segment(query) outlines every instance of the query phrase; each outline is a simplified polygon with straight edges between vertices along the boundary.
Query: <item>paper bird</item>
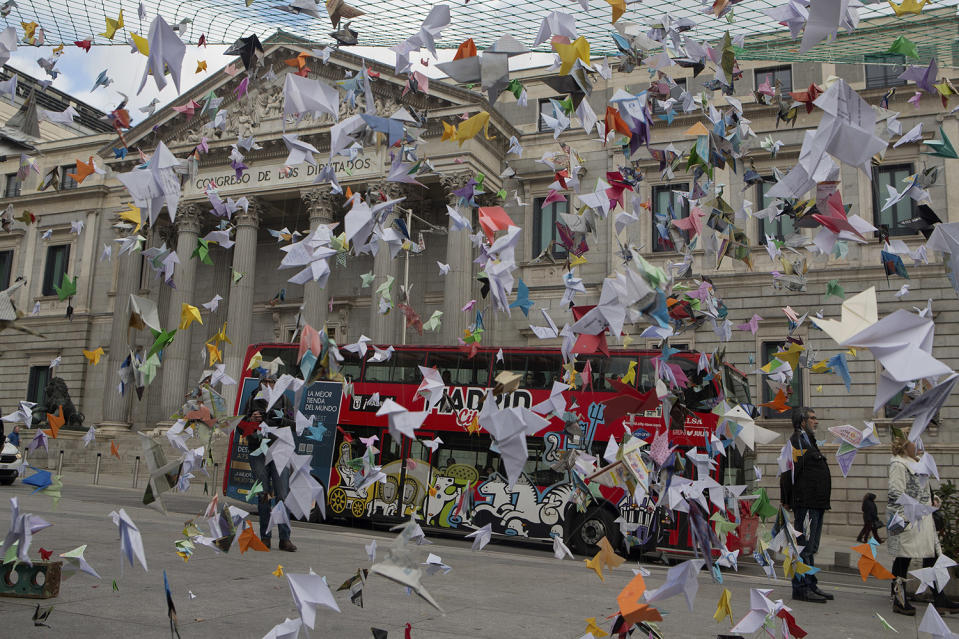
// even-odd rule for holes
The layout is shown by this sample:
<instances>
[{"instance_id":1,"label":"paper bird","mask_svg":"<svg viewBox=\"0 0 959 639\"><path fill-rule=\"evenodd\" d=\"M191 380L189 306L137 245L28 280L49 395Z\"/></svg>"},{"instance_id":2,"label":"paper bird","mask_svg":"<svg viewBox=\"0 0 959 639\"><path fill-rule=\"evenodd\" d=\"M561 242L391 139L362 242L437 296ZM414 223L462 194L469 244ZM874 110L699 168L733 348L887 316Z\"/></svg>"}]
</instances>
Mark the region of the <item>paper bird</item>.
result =
<instances>
[{"instance_id":1,"label":"paper bird","mask_svg":"<svg viewBox=\"0 0 959 639\"><path fill-rule=\"evenodd\" d=\"M117 18L113 19L105 16L106 26L105 32L98 34L112 41L113 40L118 29L124 28L123 13L121 9Z\"/></svg>"},{"instance_id":2,"label":"paper bird","mask_svg":"<svg viewBox=\"0 0 959 639\"><path fill-rule=\"evenodd\" d=\"M492 531L491 524L487 523L486 525L470 534L466 535L466 538L473 538L472 550L477 551L481 550L490 542Z\"/></svg>"},{"instance_id":3,"label":"paper bird","mask_svg":"<svg viewBox=\"0 0 959 639\"><path fill-rule=\"evenodd\" d=\"M951 142L944 132L941 126L939 132L941 140L924 140L923 144L932 147L933 151L926 154L941 157L955 159L959 157Z\"/></svg>"},{"instance_id":4,"label":"paper bird","mask_svg":"<svg viewBox=\"0 0 959 639\"><path fill-rule=\"evenodd\" d=\"M936 591L942 592L951 577L950 569L958 564L952 559L942 554L937 557L935 564L931 567L912 570L908 573L919 579L920 583L916 591L918 595L930 587L934 587Z\"/></svg>"},{"instance_id":5,"label":"paper bird","mask_svg":"<svg viewBox=\"0 0 959 639\"><path fill-rule=\"evenodd\" d=\"M185 330L195 321L202 325L203 323L201 315L198 308L183 302L181 310L180 322L178 328L180 330Z\"/></svg>"},{"instance_id":6,"label":"paper bird","mask_svg":"<svg viewBox=\"0 0 959 639\"><path fill-rule=\"evenodd\" d=\"M929 0L923 0L919 1L915 0L903 0L903 2L897 5L890 0L887 0L890 7L892 7L897 17L900 17L907 14L919 15L926 4Z\"/></svg>"},{"instance_id":7,"label":"paper bird","mask_svg":"<svg viewBox=\"0 0 959 639\"><path fill-rule=\"evenodd\" d=\"M728 616L731 626L734 622L730 603L731 601L732 593L727 588L723 588L716 610L713 616L715 621L720 622Z\"/></svg>"},{"instance_id":8,"label":"paper bird","mask_svg":"<svg viewBox=\"0 0 959 639\"><path fill-rule=\"evenodd\" d=\"M858 561L858 568L862 581L865 582L870 575L882 580L889 579L896 577L884 567L881 564L878 560L878 543L873 538L869 543L859 545L851 548L861 555Z\"/></svg>"},{"instance_id":9,"label":"paper bird","mask_svg":"<svg viewBox=\"0 0 959 639\"><path fill-rule=\"evenodd\" d=\"M113 511L109 514L119 531L121 552L132 567L134 564L134 560L138 561L147 572L147 564L141 535L139 529L122 508L118 511Z\"/></svg>"},{"instance_id":10,"label":"paper bird","mask_svg":"<svg viewBox=\"0 0 959 639\"><path fill-rule=\"evenodd\" d=\"M102 347L98 346L97 348L91 351L89 350L82 350L83 355L88 361L88 365L98 365L102 356L106 353L105 352Z\"/></svg>"},{"instance_id":11,"label":"paper bird","mask_svg":"<svg viewBox=\"0 0 959 639\"><path fill-rule=\"evenodd\" d=\"M696 594L698 590L697 576L701 568L705 565L705 561L701 559L692 559L681 563L668 569L665 583L655 590L646 592L646 600L650 602L659 601L680 594L684 595L690 612L692 611Z\"/></svg>"},{"instance_id":12,"label":"paper bird","mask_svg":"<svg viewBox=\"0 0 959 639\"><path fill-rule=\"evenodd\" d=\"M81 571L98 579L102 578L85 559L84 555L87 545L85 544L70 551L60 554L59 557L65 560L62 569L62 578L66 579Z\"/></svg>"}]
</instances>

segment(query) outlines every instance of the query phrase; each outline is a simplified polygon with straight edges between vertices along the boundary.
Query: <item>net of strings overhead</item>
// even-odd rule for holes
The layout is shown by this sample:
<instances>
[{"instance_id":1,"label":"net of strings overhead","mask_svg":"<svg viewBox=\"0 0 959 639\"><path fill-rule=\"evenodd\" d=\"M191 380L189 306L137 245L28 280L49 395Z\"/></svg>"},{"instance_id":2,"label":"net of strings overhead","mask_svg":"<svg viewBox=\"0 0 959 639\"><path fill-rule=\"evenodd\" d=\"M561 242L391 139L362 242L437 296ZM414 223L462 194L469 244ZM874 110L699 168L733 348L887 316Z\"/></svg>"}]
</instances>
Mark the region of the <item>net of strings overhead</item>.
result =
<instances>
[{"instance_id":1,"label":"net of strings overhead","mask_svg":"<svg viewBox=\"0 0 959 639\"><path fill-rule=\"evenodd\" d=\"M900 13L889 2L862 4L855 0L817 0L837 3L858 21L852 32L841 26L837 37L800 54L799 40L791 37L789 21L776 20L776 10L796 8L801 15L805 0L777 0L637 2L618 0L462 0L450 3L451 22L435 43L437 48L455 48L471 37L479 49L489 46L506 33L529 46L534 42L544 17L555 11L573 15L577 32L588 40L594 55L616 55L613 20L652 28L663 23L665 13L670 24L693 24L690 30L702 41L715 42L728 33L737 41L738 59L861 63L885 51L896 37L905 33L925 57L937 57L941 66L959 66L959 0L946 0L920 7L920 13ZM340 0L316 4L311 0L289 0L289 4L266 0L9 0L2 5L3 19L23 37L41 30L43 44L70 46L79 41L89 41L94 45L126 46L131 34L145 35L156 14L175 25L186 43L229 44L254 33L262 40L321 46L332 43L330 8L345 8L340 27L348 20L356 35L356 45L390 48L417 31L433 5L405 0L354 0L347 5ZM532 49L549 51L548 41ZM105 36L113 27L113 39Z\"/></svg>"}]
</instances>

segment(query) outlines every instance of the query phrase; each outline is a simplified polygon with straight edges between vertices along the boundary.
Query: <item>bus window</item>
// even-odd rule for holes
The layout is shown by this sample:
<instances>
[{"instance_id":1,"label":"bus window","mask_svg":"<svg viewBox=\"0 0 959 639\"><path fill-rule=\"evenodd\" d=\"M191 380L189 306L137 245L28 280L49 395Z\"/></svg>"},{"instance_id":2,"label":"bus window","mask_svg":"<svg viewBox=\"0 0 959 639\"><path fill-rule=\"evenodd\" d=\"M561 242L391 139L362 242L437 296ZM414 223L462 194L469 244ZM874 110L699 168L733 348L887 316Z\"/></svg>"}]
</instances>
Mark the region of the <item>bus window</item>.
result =
<instances>
[{"instance_id":1,"label":"bus window","mask_svg":"<svg viewBox=\"0 0 959 639\"><path fill-rule=\"evenodd\" d=\"M362 363L358 355L348 351L340 350L340 353L343 357L343 362L339 362L339 371L347 381L355 381L359 380Z\"/></svg>"},{"instance_id":2,"label":"bus window","mask_svg":"<svg viewBox=\"0 0 959 639\"><path fill-rule=\"evenodd\" d=\"M612 386L607 382L611 378L620 379L627 373L630 362L636 361L634 357L626 356L615 356L607 357L600 355L589 355L577 360L576 371L581 374L585 367L586 362L590 362L592 381L592 390L599 392L612 392ZM585 385L587 380L582 380L581 384Z\"/></svg>"},{"instance_id":3,"label":"bus window","mask_svg":"<svg viewBox=\"0 0 959 639\"><path fill-rule=\"evenodd\" d=\"M438 434L443 442L432 456L432 464L435 470L433 474L446 476L451 473L458 475L475 475L475 479L487 479L491 470L498 466L498 455L490 452L491 437L482 435L478 436L459 432L443 432ZM471 467L471 472L461 467Z\"/></svg>"},{"instance_id":4,"label":"bus window","mask_svg":"<svg viewBox=\"0 0 959 639\"><path fill-rule=\"evenodd\" d=\"M367 361L364 370L362 382L383 382L417 384L421 381L422 377L417 367L423 363L423 353L414 351L396 351L390 359L385 362L373 362Z\"/></svg>"},{"instance_id":5,"label":"bus window","mask_svg":"<svg viewBox=\"0 0 959 639\"><path fill-rule=\"evenodd\" d=\"M485 353L477 353L472 359L465 353L456 351L452 352L428 352L426 367L435 367L439 370L446 386L477 386L484 387L488 386L490 356Z\"/></svg>"},{"instance_id":6,"label":"bus window","mask_svg":"<svg viewBox=\"0 0 959 639\"><path fill-rule=\"evenodd\" d=\"M527 355L526 383L522 387L534 390L551 389L554 381L562 381L563 369L563 363L561 354L532 353Z\"/></svg>"},{"instance_id":7,"label":"bus window","mask_svg":"<svg viewBox=\"0 0 959 639\"><path fill-rule=\"evenodd\" d=\"M400 442L387 433L382 434L380 444L381 454L380 461L380 465L384 466L399 459L401 451L400 446Z\"/></svg>"},{"instance_id":8,"label":"bus window","mask_svg":"<svg viewBox=\"0 0 959 639\"><path fill-rule=\"evenodd\" d=\"M544 459L546 451L546 441L541 437L527 439L528 456L523 471L533 485L543 487L566 481L566 474L553 470L550 463Z\"/></svg>"},{"instance_id":9,"label":"bus window","mask_svg":"<svg viewBox=\"0 0 959 639\"><path fill-rule=\"evenodd\" d=\"M698 358L694 359L682 357L675 357L670 359L670 363L677 364L690 381L683 390L683 405L690 410L701 412L708 412L715 406L718 395L713 379L705 382L703 373L698 370Z\"/></svg>"},{"instance_id":10,"label":"bus window","mask_svg":"<svg viewBox=\"0 0 959 639\"><path fill-rule=\"evenodd\" d=\"M639 363L637 367L637 376L638 390L642 393L647 392L655 387L656 381L656 371L651 356L646 355L639 358Z\"/></svg>"},{"instance_id":11,"label":"bus window","mask_svg":"<svg viewBox=\"0 0 959 639\"><path fill-rule=\"evenodd\" d=\"M276 372L276 377L287 374L297 378L302 378L301 370L297 363L298 348L294 347L264 347L259 350L264 365L275 360L278 357L281 361ZM260 374L255 371L247 371L243 374L251 376L257 376Z\"/></svg>"}]
</instances>

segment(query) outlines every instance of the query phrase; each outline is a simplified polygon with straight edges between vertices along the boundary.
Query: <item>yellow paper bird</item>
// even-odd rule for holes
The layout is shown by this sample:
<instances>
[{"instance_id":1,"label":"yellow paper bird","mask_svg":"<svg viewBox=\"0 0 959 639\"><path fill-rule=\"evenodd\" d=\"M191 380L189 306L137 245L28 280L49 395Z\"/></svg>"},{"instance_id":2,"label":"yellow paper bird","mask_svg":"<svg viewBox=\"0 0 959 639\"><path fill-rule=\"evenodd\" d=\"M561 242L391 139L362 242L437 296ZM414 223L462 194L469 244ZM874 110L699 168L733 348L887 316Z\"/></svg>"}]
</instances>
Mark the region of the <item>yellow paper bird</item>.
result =
<instances>
[{"instance_id":1,"label":"yellow paper bird","mask_svg":"<svg viewBox=\"0 0 959 639\"><path fill-rule=\"evenodd\" d=\"M636 370L637 362L634 360L629 363L627 372L623 376L620 381L624 384L633 385L635 384L636 374ZM624 347L625 345L625 339L624 341Z\"/></svg>"},{"instance_id":2,"label":"yellow paper bird","mask_svg":"<svg viewBox=\"0 0 959 639\"><path fill-rule=\"evenodd\" d=\"M897 17L900 17L907 14L919 15L929 0L922 0L920 3L915 0L904 0L901 4L897 5L890 0L888 0L888 4L892 7Z\"/></svg>"},{"instance_id":3,"label":"yellow paper bird","mask_svg":"<svg viewBox=\"0 0 959 639\"><path fill-rule=\"evenodd\" d=\"M61 44L52 50L53 54L60 56L63 53L65 49L65 45Z\"/></svg>"},{"instance_id":4,"label":"yellow paper bird","mask_svg":"<svg viewBox=\"0 0 959 639\"><path fill-rule=\"evenodd\" d=\"M457 134L456 127L444 121L442 122L444 130L442 136L441 141L456 141L456 136Z\"/></svg>"},{"instance_id":5,"label":"yellow paper bird","mask_svg":"<svg viewBox=\"0 0 959 639\"><path fill-rule=\"evenodd\" d=\"M108 17L105 17L106 25L106 29L104 33L98 34L112 41L113 40L118 29L122 28L124 26L122 9L121 8L117 19L112 19Z\"/></svg>"},{"instance_id":6,"label":"yellow paper bird","mask_svg":"<svg viewBox=\"0 0 959 639\"><path fill-rule=\"evenodd\" d=\"M218 346L215 344L208 343L205 345L208 352L209 361L208 366L212 366L216 363L223 363L222 353Z\"/></svg>"},{"instance_id":7,"label":"yellow paper bird","mask_svg":"<svg viewBox=\"0 0 959 639\"><path fill-rule=\"evenodd\" d=\"M183 302L181 309L181 316L178 328L180 330L185 330L195 321L199 322L202 326L203 323L201 315L198 308Z\"/></svg>"},{"instance_id":8,"label":"yellow paper bird","mask_svg":"<svg viewBox=\"0 0 959 639\"><path fill-rule=\"evenodd\" d=\"M629 347L635 340L631 335L627 334L623 336L623 340L622 340L624 349L625 348L629 348Z\"/></svg>"},{"instance_id":9,"label":"yellow paper bird","mask_svg":"<svg viewBox=\"0 0 959 639\"><path fill-rule=\"evenodd\" d=\"M194 73L199 73L207 70L207 62L204 60L199 60L197 66L196 72Z\"/></svg>"},{"instance_id":10,"label":"yellow paper bird","mask_svg":"<svg viewBox=\"0 0 959 639\"><path fill-rule=\"evenodd\" d=\"M149 43L148 39L141 36L132 32L128 32L131 38L139 53L145 56L149 56Z\"/></svg>"},{"instance_id":11,"label":"yellow paper bird","mask_svg":"<svg viewBox=\"0 0 959 639\"><path fill-rule=\"evenodd\" d=\"M84 356L88 361L88 364L93 365L98 365L101 357L105 354L103 348L98 346L96 349L91 351L85 350L82 351Z\"/></svg>"},{"instance_id":12,"label":"yellow paper bird","mask_svg":"<svg viewBox=\"0 0 959 639\"><path fill-rule=\"evenodd\" d=\"M587 259L583 256L572 254L569 261L570 267L575 267L587 263Z\"/></svg>"},{"instance_id":13,"label":"yellow paper bird","mask_svg":"<svg viewBox=\"0 0 959 639\"><path fill-rule=\"evenodd\" d=\"M775 357L782 361L790 364L792 370L798 370L798 365L799 355L804 351L804 347L793 342L789 344L789 348L784 351L774 353Z\"/></svg>"},{"instance_id":14,"label":"yellow paper bird","mask_svg":"<svg viewBox=\"0 0 959 639\"><path fill-rule=\"evenodd\" d=\"M29 22L30 23L21 22L21 25L24 31L24 36L23 41L33 45L35 42L36 31L39 26L39 24L33 21Z\"/></svg>"},{"instance_id":15,"label":"yellow paper bird","mask_svg":"<svg viewBox=\"0 0 959 639\"><path fill-rule=\"evenodd\" d=\"M822 360L815 363L811 368L812 372L817 373L823 373L829 371L830 367L827 360Z\"/></svg>"},{"instance_id":16,"label":"yellow paper bird","mask_svg":"<svg viewBox=\"0 0 959 639\"><path fill-rule=\"evenodd\" d=\"M723 588L716 610L713 616L716 622L720 622L728 616L731 626L733 623L733 617L730 604L732 592L727 589Z\"/></svg>"},{"instance_id":17,"label":"yellow paper bird","mask_svg":"<svg viewBox=\"0 0 959 639\"><path fill-rule=\"evenodd\" d=\"M261 352L257 351L251 358L247 370L253 370L261 366L263 360Z\"/></svg>"},{"instance_id":18,"label":"yellow paper bird","mask_svg":"<svg viewBox=\"0 0 959 639\"><path fill-rule=\"evenodd\" d=\"M596 573L603 582L605 582L602 570L602 563L600 557L601 553L597 553L593 558L584 560L587 567L595 571Z\"/></svg>"},{"instance_id":19,"label":"yellow paper bird","mask_svg":"<svg viewBox=\"0 0 959 639\"><path fill-rule=\"evenodd\" d=\"M481 428L478 422L478 415L474 415L473 420L466 426L466 430L468 434L472 435L474 434L478 434Z\"/></svg>"},{"instance_id":20,"label":"yellow paper bird","mask_svg":"<svg viewBox=\"0 0 959 639\"><path fill-rule=\"evenodd\" d=\"M134 229L134 233L138 232L141 228L142 222L141 212L139 208L130 203L127 203L128 209L119 212L118 215L121 219L136 225Z\"/></svg>"},{"instance_id":21,"label":"yellow paper bird","mask_svg":"<svg viewBox=\"0 0 959 639\"><path fill-rule=\"evenodd\" d=\"M566 371L564 375L566 384L570 385L574 389L578 388L577 387L576 379L577 373L575 369L575 363L571 362L563 365L564 370Z\"/></svg>"},{"instance_id":22,"label":"yellow paper bird","mask_svg":"<svg viewBox=\"0 0 959 639\"><path fill-rule=\"evenodd\" d=\"M592 634L593 637L597 639L609 636L609 634L600 628L597 624L596 617L591 617L586 619L587 626L584 632Z\"/></svg>"},{"instance_id":23,"label":"yellow paper bird","mask_svg":"<svg viewBox=\"0 0 959 639\"><path fill-rule=\"evenodd\" d=\"M611 5L612 13L611 23L615 24L620 17L626 12L626 4L625 0L606 0L607 3Z\"/></svg>"},{"instance_id":24,"label":"yellow paper bird","mask_svg":"<svg viewBox=\"0 0 959 639\"><path fill-rule=\"evenodd\" d=\"M581 36L570 44L557 43L553 43L553 47L555 51L559 56L561 61L561 67L559 71L559 75L568 75L577 59L581 60L585 65L590 66L590 46L585 37Z\"/></svg>"},{"instance_id":25,"label":"yellow paper bird","mask_svg":"<svg viewBox=\"0 0 959 639\"><path fill-rule=\"evenodd\" d=\"M482 111L464 121L457 126L456 139L461 147L466 140L471 139L482 131L486 139L492 139L488 132L490 116L488 111Z\"/></svg>"},{"instance_id":26,"label":"yellow paper bird","mask_svg":"<svg viewBox=\"0 0 959 639\"><path fill-rule=\"evenodd\" d=\"M284 570L282 565L278 564L277 568L271 573L278 578L280 578L284 576Z\"/></svg>"}]
</instances>

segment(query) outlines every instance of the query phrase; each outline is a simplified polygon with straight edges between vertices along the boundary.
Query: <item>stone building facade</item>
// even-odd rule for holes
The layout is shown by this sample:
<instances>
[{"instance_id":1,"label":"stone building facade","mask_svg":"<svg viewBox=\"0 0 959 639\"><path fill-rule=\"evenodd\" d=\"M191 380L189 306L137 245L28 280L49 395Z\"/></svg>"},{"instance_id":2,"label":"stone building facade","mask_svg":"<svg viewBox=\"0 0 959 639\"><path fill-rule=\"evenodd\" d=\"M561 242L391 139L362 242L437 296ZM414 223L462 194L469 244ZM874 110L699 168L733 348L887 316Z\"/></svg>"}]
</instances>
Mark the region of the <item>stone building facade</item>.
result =
<instances>
[{"instance_id":1,"label":"stone building facade","mask_svg":"<svg viewBox=\"0 0 959 639\"><path fill-rule=\"evenodd\" d=\"M539 257L549 237L553 211L542 208L554 171L536 159L561 149L538 115L547 99L558 95L546 83L545 68L515 72L529 91L527 107L504 94L492 109L478 90L431 80L428 94L403 92L405 81L386 66L364 61L378 76L372 87L380 116L405 108L427 114L418 154L436 169L419 187L385 182L388 149L371 144L354 162L341 159L333 166L341 186L407 197L402 206L413 212L412 237L424 240L422 252L390 261L388 252L333 261L328 287L290 285L291 270L277 270L284 253L269 229L307 230L344 220L344 197L314 183L318 169L304 164L286 172L283 133L293 131L326 154L331 121L305 121L294 127L282 118L283 61L309 50L309 46L267 45L265 63L277 70L276 80L251 83L247 97L234 97L240 78L218 72L177 100L175 105L218 95L227 114L225 128L211 133L208 114L186 117L167 105L123 135L131 152L123 159L113 157L118 138L109 131L37 141L40 174L93 157L106 172L60 190L37 191L38 175L30 176L18 196L0 200L0 206L32 211L39 220L0 236L0 252L11 251L12 272L30 280L13 297L19 309L34 314L23 321L46 338L7 332L0 334L0 405L7 413L20 399L36 400L43 371L57 355L63 360L58 369L87 420L108 429L150 429L167 422L207 365L204 343L226 322L231 341L225 352L228 373L238 378L247 343L290 340L300 315L315 327L326 323L341 345L367 334L378 343L453 344L473 318L459 308L479 293L473 247L465 233L447 233L446 206L457 202L451 193L481 172L486 178L479 204L498 202L493 195L503 187L510 196L502 205L523 230L516 275L529 286L531 299L562 325L569 312L561 307L563 264ZM931 299L937 328L934 354L951 366L959 367L959 303L940 259L933 254L928 265L907 264L912 292L901 300L894 296L904 280L884 276L877 237L839 257L812 259L805 291L777 289L769 272L776 268L759 241L764 232L781 236L790 230L751 218L745 228L752 244L753 269L727 258L718 270L695 249L693 271L710 277L736 325L758 313L764 317L756 334L736 330L726 345L726 359L750 374L784 340L788 324L782 306L838 318L841 299L824 297L827 282L837 278L848 296L876 285L881 315ZM735 93L754 132L745 166L767 176L795 165L804 132L818 125L820 112L800 113L794 126L776 125L776 107L757 104L752 91L769 74L794 91L840 75L870 103L877 105L895 78L884 65L745 63ZM175 289L165 284L139 253L119 254L117 239L130 233L118 217L131 198L115 176L138 164L137 148L149 153L160 139L181 159L207 137L210 153L200 156L197 172L185 179L174 223L163 213L154 227L141 229L147 247L165 247L176 252ZM840 187L844 203L867 220L882 221L883 179L896 181L919 169L936 169L939 178L929 190L933 208L944 221L956 221L948 202L959 201L959 162L921 154L918 143L889 149L870 177L843 164ZM130 347L150 348L150 333L128 329L127 301L132 293L156 301L164 328L178 324L183 302L198 306L219 294L223 302L167 346L162 367L141 398L118 394L118 370ZM888 417L871 414L879 367L867 351L850 358L851 390L835 375L804 372L797 388L825 426L876 420L882 441L888 442ZM886 447L857 458L851 478L844 481L834 465L834 514L826 521L830 530L846 532L859 527L859 501L867 488L884 498ZM612 215L590 235L587 263L576 268L588 291L576 303L596 303L604 277L620 267ZM250 208L234 217L235 245L230 251L211 244L212 266L192 257L199 239L217 225L204 190L213 183L222 198L247 196ZM378 314L374 290L390 277L411 283L411 304L425 319L435 310L445 311L441 333L405 332L402 313ZM930 135L940 127L951 140L959 140L959 121L927 96L914 108L904 88L888 99L905 132L921 122ZM622 155L576 127L559 137L584 159L583 192L625 162ZM959 479L959 437L951 422L959 413L957 400L951 400L926 440L945 478ZM653 208L669 202L671 189L687 190L693 179L680 169L671 181L661 178L658 163L643 153L633 165L645 178L629 197L651 202ZM524 315L487 314L484 345L550 345L534 336ZM589 102L601 114L617 89L637 93L649 87L650 74L642 68L596 81ZM462 145L442 140L442 124L486 109L491 112L490 140L481 135ZM695 139L682 133L703 118L699 110L654 126L651 146L687 150ZM726 168L715 177L734 210L750 199L754 210L763 209L761 187L743 184L743 172ZM628 228L629 238L654 265L680 259L679 252L656 249L651 215ZM338 51L325 64L310 58L310 75L333 82L361 70L364 60ZM79 276L72 317L49 288L58 258L69 276ZM721 344L708 325L673 339L673 343L711 353ZM262 148L245 153L249 170L238 179L229 162L230 145L251 134ZM759 447L755 461L765 484L775 493L775 461L780 444ZM824 359L839 351L833 342L807 323L799 334ZM697 96L712 76L673 66L670 75ZM101 347L106 352L98 366L89 365L80 350ZM764 416L762 424L788 435L791 427L784 419ZM768 135L784 143L774 158L758 144ZM512 135L525 147L521 159L506 154ZM755 401L763 397L761 375L749 375ZM16 173L16 157L0 162L0 174ZM914 249L923 243L921 235L896 235ZM362 289L360 273L374 273L373 287ZM452 266L448 276L439 277L436 261ZM343 101L340 117L358 111ZM100 259L106 245L113 246L111 259ZM85 223L81 234L70 232L77 221ZM718 92L709 94L718 106L725 100ZM516 175L501 179L508 164Z\"/></svg>"}]
</instances>

